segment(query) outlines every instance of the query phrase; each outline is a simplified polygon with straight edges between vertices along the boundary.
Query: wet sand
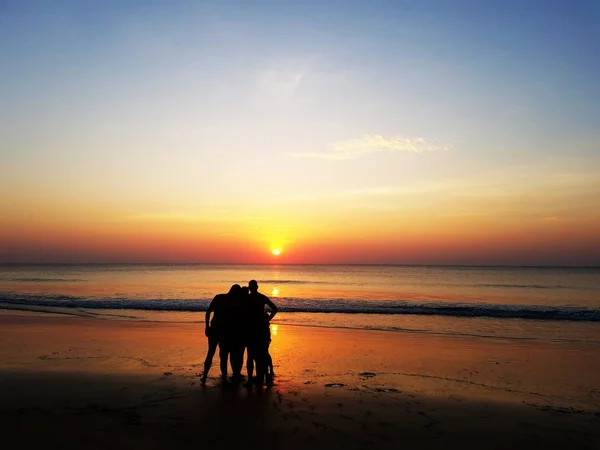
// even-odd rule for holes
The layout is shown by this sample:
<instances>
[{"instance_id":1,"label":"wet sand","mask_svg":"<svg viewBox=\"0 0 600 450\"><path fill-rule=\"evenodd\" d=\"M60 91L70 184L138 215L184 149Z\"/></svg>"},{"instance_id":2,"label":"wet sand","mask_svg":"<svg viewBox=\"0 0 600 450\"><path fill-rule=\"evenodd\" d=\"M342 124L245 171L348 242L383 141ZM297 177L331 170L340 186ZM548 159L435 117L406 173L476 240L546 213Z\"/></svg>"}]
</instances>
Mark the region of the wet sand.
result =
<instances>
[{"instance_id":1,"label":"wet sand","mask_svg":"<svg viewBox=\"0 0 600 450\"><path fill-rule=\"evenodd\" d=\"M206 388L199 383L206 346L202 324L117 321L3 312L0 316L0 419L3 442L10 448L170 448L250 446L264 448L429 448L600 448L600 347L587 343L489 339L388 332L285 326L280 325L273 332L272 352L277 376L274 388L248 391L243 386L220 387L217 357Z\"/></svg>"}]
</instances>

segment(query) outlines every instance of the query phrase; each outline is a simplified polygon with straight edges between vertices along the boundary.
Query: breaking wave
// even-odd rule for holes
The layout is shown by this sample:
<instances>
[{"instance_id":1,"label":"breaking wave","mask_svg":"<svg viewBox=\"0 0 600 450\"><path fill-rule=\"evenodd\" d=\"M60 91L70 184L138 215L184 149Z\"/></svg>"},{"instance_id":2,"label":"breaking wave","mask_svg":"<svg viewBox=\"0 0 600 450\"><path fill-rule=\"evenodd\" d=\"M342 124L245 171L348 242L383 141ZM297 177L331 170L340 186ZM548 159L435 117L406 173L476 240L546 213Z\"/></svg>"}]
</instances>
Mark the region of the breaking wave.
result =
<instances>
[{"instance_id":1,"label":"breaking wave","mask_svg":"<svg viewBox=\"0 0 600 450\"><path fill-rule=\"evenodd\" d=\"M549 321L577 321L600 322L600 309L577 307L467 303L433 302L422 303L406 300L386 300L312 299L288 297L281 297L275 299L281 311L289 313L324 313L445 316L462 317L479 317L544 320ZM5 293L0 293L0 304L21 309L34 309L38 307L127 310L196 312L205 311L211 299L153 299L111 298L103 299L69 296Z\"/></svg>"}]
</instances>

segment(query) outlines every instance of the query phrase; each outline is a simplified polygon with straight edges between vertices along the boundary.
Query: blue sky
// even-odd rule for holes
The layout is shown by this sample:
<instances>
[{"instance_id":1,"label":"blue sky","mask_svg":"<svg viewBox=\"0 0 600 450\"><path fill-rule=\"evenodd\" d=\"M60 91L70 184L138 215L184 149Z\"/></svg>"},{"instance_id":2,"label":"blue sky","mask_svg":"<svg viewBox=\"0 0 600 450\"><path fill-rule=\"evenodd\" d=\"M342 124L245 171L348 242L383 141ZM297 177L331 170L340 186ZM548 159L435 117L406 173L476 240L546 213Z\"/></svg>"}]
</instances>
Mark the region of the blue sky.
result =
<instances>
[{"instance_id":1,"label":"blue sky","mask_svg":"<svg viewBox=\"0 0 600 450\"><path fill-rule=\"evenodd\" d=\"M315 200L305 208L322 211L377 204L384 211L405 203L387 195L360 201L374 192L423 192L423 185L443 191L466 185L485 192L501 187L553 191L553 180L571 180L568 190L575 192L566 202L579 204L582 212L598 186L589 180L599 175L600 135L600 2L595 1L454 1L256 1L159 2L155 1L5 1L0 4L0 149L4 163L0 173L4 202L40 198L60 204L67 196L75 203L94 201L127 203L132 213L143 215L211 214L222 204L248 213L301 198ZM351 201L339 200L357 194Z\"/></svg>"}]
</instances>

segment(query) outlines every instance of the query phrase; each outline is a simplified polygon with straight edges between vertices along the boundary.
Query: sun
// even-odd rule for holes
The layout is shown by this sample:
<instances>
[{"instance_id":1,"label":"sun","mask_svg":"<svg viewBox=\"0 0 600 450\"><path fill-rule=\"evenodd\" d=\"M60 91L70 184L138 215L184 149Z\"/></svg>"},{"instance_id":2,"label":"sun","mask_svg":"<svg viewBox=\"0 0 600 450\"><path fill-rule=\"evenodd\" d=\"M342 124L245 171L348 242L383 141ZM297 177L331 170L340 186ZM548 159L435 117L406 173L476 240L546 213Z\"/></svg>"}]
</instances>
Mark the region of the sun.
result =
<instances>
[{"instance_id":1,"label":"sun","mask_svg":"<svg viewBox=\"0 0 600 450\"><path fill-rule=\"evenodd\" d=\"M280 255L281 251L278 249L274 249L273 252L274 255L276 256Z\"/></svg>"}]
</instances>

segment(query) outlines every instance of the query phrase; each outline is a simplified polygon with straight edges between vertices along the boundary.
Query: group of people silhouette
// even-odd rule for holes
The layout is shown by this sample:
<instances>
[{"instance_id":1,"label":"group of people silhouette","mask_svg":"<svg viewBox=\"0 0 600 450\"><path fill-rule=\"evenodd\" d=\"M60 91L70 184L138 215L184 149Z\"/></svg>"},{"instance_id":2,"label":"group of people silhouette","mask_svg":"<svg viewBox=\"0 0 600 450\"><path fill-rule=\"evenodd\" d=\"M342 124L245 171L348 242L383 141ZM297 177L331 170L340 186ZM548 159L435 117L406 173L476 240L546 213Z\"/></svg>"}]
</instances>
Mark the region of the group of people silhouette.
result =
<instances>
[{"instance_id":1,"label":"group of people silhouette","mask_svg":"<svg viewBox=\"0 0 600 450\"><path fill-rule=\"evenodd\" d=\"M249 387L253 385L260 387L273 385L273 366L271 357L269 353L270 337L270 322L277 312L278 308L268 297L258 291L258 284L256 280L250 280L247 287L234 284L227 294L219 294L214 297L206 312L205 319L206 326L205 334L208 339L208 351L204 365L204 371L201 382L205 385L217 347L219 347L221 378L224 385L234 382L242 382L244 378L242 372L244 353L247 353L246 358L247 380L244 386ZM232 371L232 377L228 380L228 358ZM271 310L266 313L265 306ZM255 367L257 376L253 377Z\"/></svg>"}]
</instances>

